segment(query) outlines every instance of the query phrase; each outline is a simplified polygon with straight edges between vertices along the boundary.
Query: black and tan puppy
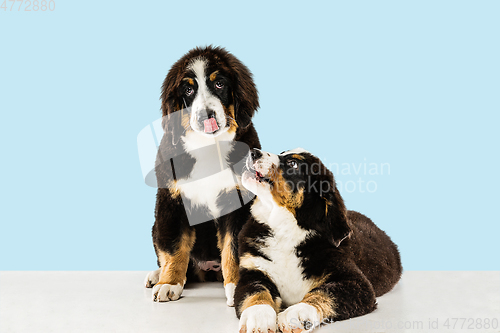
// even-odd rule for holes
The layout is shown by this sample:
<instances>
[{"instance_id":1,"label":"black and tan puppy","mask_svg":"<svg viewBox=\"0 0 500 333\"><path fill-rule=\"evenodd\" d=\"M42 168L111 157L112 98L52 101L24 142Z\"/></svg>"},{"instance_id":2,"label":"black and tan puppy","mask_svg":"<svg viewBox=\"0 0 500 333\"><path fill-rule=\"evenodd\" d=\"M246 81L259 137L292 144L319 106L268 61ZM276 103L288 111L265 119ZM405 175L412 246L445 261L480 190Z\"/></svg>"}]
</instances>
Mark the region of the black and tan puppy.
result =
<instances>
[{"instance_id":1,"label":"black and tan puppy","mask_svg":"<svg viewBox=\"0 0 500 333\"><path fill-rule=\"evenodd\" d=\"M392 289L400 278L402 270L398 248L368 217L353 211L347 211L332 174L317 157L301 149L297 149L277 155L253 149L247 160L247 170L243 176L243 185L257 196L251 208L252 217L239 234L240 278L235 294L236 315L240 318L240 332L275 332L277 327L283 332L298 332L309 331L323 323L364 315L376 309L376 298Z\"/></svg>"},{"instance_id":2,"label":"black and tan puppy","mask_svg":"<svg viewBox=\"0 0 500 333\"><path fill-rule=\"evenodd\" d=\"M164 81L161 95L164 133L157 155L155 171L158 188L155 212L155 221L152 233L154 246L158 260L159 269L148 274L145 281L146 287L153 287L153 300L161 302L179 299L187 279L187 274L202 281L206 280L223 279L228 305L232 305L234 291L238 278L237 235L249 216L249 205L240 188L241 178L234 163L243 160L249 148L260 147L259 139L252 123L252 117L259 105L257 91L250 72L237 58L222 48L210 47L192 49L173 65ZM237 144L243 145L247 149L237 149Z\"/></svg>"}]
</instances>

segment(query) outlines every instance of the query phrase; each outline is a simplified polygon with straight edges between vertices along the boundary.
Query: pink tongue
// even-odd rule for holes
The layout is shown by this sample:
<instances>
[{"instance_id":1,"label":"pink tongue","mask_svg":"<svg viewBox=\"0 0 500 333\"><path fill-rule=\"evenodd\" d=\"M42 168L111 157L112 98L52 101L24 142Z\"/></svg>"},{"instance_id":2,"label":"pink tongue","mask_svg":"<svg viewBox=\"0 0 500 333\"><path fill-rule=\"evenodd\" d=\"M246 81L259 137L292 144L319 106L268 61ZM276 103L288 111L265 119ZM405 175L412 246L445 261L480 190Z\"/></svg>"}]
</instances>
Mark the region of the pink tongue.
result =
<instances>
[{"instance_id":1,"label":"pink tongue","mask_svg":"<svg viewBox=\"0 0 500 333\"><path fill-rule=\"evenodd\" d=\"M215 118L210 118L205 120L204 121L204 132L207 133L211 133L219 129Z\"/></svg>"}]
</instances>

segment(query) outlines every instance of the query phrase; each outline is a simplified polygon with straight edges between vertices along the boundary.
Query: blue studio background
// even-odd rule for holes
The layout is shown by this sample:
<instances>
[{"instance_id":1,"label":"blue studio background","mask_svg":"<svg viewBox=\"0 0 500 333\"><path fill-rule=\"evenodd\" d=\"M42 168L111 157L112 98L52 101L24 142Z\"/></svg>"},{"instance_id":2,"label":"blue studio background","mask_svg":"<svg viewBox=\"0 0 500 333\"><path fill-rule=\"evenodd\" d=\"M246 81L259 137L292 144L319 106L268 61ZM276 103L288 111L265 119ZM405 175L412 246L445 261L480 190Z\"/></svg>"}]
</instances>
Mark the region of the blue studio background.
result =
<instances>
[{"instance_id":1,"label":"blue studio background","mask_svg":"<svg viewBox=\"0 0 500 333\"><path fill-rule=\"evenodd\" d=\"M210 44L224 46L252 69L260 95L261 108L254 120L264 149L275 153L300 146L320 156L335 173L348 208L362 212L373 219L400 246L405 270L499 270L496 254L500 253L498 207L500 79L500 1L342 1L272 2L76 1L55 0L55 10L26 12L18 3L0 10L1 45L0 60L0 143L1 147L0 270L149 270L157 267L150 234L152 224L156 190L144 184L138 158L137 136L141 129L160 117L160 86L171 65L189 49Z\"/></svg>"}]
</instances>

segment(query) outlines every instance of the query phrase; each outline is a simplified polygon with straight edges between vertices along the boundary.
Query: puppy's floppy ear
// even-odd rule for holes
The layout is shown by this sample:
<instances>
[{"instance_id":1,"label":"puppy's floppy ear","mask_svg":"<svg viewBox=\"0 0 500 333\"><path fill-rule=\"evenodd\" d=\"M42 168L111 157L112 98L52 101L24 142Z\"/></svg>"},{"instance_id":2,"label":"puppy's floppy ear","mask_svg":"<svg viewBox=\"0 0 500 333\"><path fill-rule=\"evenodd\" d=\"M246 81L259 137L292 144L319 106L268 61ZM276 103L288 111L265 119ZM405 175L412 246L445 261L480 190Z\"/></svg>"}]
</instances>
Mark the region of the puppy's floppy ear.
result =
<instances>
[{"instance_id":1,"label":"puppy's floppy ear","mask_svg":"<svg viewBox=\"0 0 500 333\"><path fill-rule=\"evenodd\" d=\"M349 237L352 231L347 220L347 211L342 198L336 186L333 174L323 166L323 170L325 177L320 181L325 182L330 186L321 185L321 189L328 190L320 194L325 203L325 226L330 235L332 235L332 243L337 247L339 247L342 241Z\"/></svg>"},{"instance_id":2,"label":"puppy's floppy ear","mask_svg":"<svg viewBox=\"0 0 500 333\"><path fill-rule=\"evenodd\" d=\"M233 70L234 74L233 81L234 82L233 89L233 95L235 111L235 117L239 128L245 129L251 124L251 120L255 112L259 108L258 93L252 77L252 74L246 66L233 56L231 54L229 61L230 66Z\"/></svg>"},{"instance_id":3,"label":"puppy's floppy ear","mask_svg":"<svg viewBox=\"0 0 500 333\"><path fill-rule=\"evenodd\" d=\"M182 110L184 106L184 102L181 96L179 96L178 88L181 84L182 78L181 74L184 70L186 63L185 56L174 64L168 73L162 85L162 90L160 99L163 119L162 122L162 127L171 139L169 140L174 146L179 140L179 136L183 133L182 124L182 114L176 111Z\"/></svg>"},{"instance_id":4,"label":"puppy's floppy ear","mask_svg":"<svg viewBox=\"0 0 500 333\"><path fill-rule=\"evenodd\" d=\"M347 218L347 212L343 200L338 191L336 187L334 190L335 192L327 198L325 198L325 217L327 225L329 231L332 236L332 241L335 246L339 247L342 241L349 237L352 231L348 223Z\"/></svg>"},{"instance_id":5,"label":"puppy's floppy ear","mask_svg":"<svg viewBox=\"0 0 500 333\"><path fill-rule=\"evenodd\" d=\"M177 90L180 85L182 80L182 76L180 74L185 66L185 65L180 61L184 59L179 59L172 67L168 73L162 85L162 89L160 98L161 102L162 115L165 116L180 110L183 106L181 96L178 96L178 92Z\"/></svg>"}]
</instances>

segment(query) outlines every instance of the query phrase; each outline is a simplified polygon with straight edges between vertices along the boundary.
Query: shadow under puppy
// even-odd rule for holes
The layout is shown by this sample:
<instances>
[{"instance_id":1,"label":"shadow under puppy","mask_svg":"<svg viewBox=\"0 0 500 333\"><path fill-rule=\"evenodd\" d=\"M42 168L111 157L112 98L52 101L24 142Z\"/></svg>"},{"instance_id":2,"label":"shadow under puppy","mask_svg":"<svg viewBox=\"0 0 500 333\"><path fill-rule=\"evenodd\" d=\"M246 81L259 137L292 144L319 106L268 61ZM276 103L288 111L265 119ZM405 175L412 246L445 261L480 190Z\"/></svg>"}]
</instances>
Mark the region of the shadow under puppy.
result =
<instances>
[{"instance_id":1,"label":"shadow under puppy","mask_svg":"<svg viewBox=\"0 0 500 333\"><path fill-rule=\"evenodd\" d=\"M401 277L402 267L397 246L369 218L355 211L347 211L332 174L317 157L302 149L291 150L277 155L253 149L247 159L247 171L243 174L242 184L257 196L251 208L252 216L239 235L240 279L235 292L235 304L240 332L276 332L277 327L283 332L307 332L323 323L347 319L372 312L376 307L376 298L391 290Z\"/></svg>"}]
</instances>

